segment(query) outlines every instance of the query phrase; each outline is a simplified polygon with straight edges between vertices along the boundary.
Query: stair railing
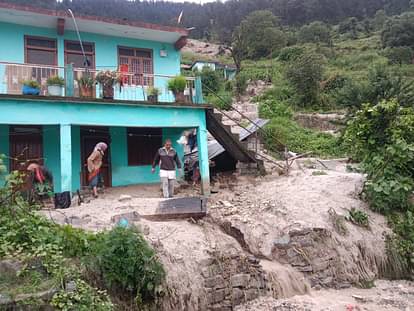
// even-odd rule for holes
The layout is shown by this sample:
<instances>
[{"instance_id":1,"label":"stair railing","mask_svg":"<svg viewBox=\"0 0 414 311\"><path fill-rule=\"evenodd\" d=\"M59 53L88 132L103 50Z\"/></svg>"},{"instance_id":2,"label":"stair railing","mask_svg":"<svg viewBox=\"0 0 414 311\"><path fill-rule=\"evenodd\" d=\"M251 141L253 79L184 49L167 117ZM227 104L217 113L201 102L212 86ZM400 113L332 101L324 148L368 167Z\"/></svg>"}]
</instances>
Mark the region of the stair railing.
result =
<instances>
[{"instance_id":1,"label":"stair railing","mask_svg":"<svg viewBox=\"0 0 414 311\"><path fill-rule=\"evenodd\" d=\"M265 133L263 134L268 135L270 133L266 133L262 127L236 108L231 106L230 110L234 111L240 115L256 127L256 131L253 132L236 120L223 110L219 108L215 107L218 111L229 119L234 122L240 127L247 131L250 134L256 134L255 145L255 156L266 160L276 165L280 168L286 171L287 168L274 161L274 160L264 155L258 153L258 149L257 145L258 141L257 136L257 132ZM226 103L224 99L218 94L206 85L203 82L203 88L205 88L212 94L218 98L222 103ZM274 135L270 134L271 138L275 140L278 144L284 148L284 150L288 150L286 145L281 142ZM279 151L275 151L286 161L286 152L283 153Z\"/></svg>"}]
</instances>

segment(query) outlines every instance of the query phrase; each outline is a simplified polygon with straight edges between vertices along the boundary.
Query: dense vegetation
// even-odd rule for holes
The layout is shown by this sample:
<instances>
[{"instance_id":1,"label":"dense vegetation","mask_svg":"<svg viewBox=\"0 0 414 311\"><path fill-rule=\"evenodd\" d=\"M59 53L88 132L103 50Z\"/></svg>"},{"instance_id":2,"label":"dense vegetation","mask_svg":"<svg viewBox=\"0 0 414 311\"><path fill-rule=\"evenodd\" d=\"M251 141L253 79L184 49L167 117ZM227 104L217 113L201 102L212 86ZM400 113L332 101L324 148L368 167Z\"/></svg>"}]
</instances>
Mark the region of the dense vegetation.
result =
<instances>
[{"instance_id":1,"label":"dense vegetation","mask_svg":"<svg viewBox=\"0 0 414 311\"><path fill-rule=\"evenodd\" d=\"M414 176L414 51L414 14L411 10L412 1L406 0L231 0L200 5L192 3L179 4L166 2L111 0L36 1L16 0L15 3L38 5L62 9L70 7L78 14L95 14L175 25L180 11L184 11L183 26L196 27L191 36L221 43L231 52L231 57L221 56L221 61L236 64L238 74L233 82L224 81L220 72L205 69L197 74L201 75L207 100L222 109L230 109L233 96L242 96L250 79L271 82L272 87L257 99L261 116L270 120L265 137L268 149L274 151L283 151L286 145L291 151L326 157L349 156L360 164L367 177L363 196L374 210L387 216L395 234L388 239L391 254L396 252L407 270L414 269L414 208L413 204ZM130 279L117 280L119 268L129 261L111 263L110 253L99 253L107 247L104 239L133 239L131 252L142 240L132 233L118 229L114 232L103 234L105 238L85 238L88 243L97 243L101 246L86 251L93 255L99 254L100 261L90 261L105 275L98 283L109 289L115 284L140 292L136 297L144 299L154 294L154 287L162 278L162 271L157 265L151 286L140 284L130 285ZM339 110L347 114L347 123L340 135L336 137L300 127L294 120L294 113L298 111L326 112ZM351 212L352 219L368 228L369 222L367 216ZM106 294L96 292L92 297L109 304ZM184 61L194 60L196 56L184 54ZM4 227L8 230L17 231L17 227ZM93 267L84 266L89 271L95 271ZM110 249L116 255L117 249Z\"/></svg>"},{"instance_id":2,"label":"dense vegetation","mask_svg":"<svg viewBox=\"0 0 414 311\"><path fill-rule=\"evenodd\" d=\"M96 310L100 311L136 308L153 303L161 292L165 273L154 252L137 229L133 227L116 227L112 230L94 234L68 226L60 226L36 214L33 206L29 206L18 191L21 179L16 171L7 177L7 186L0 189L0 208L2 212L0 216L0 260L7 259L18 260L24 265L17 275L0 275L0 286L2 295L14 297L18 294L30 294L53 288L57 291L52 298L50 304L59 310ZM22 305L29 305L32 310L45 302L31 298L30 300L18 302Z\"/></svg>"},{"instance_id":3,"label":"dense vegetation","mask_svg":"<svg viewBox=\"0 0 414 311\"><path fill-rule=\"evenodd\" d=\"M27 5L61 9L72 8L76 14L100 15L125 19L152 22L169 25L176 25L179 14L183 10L183 27L195 27L191 34L196 38L204 38L210 40L229 38L233 31L248 14L258 10L268 10L280 18L281 24L295 26L307 24L313 21L322 21L328 23L335 24L343 21L347 18L355 18L355 22L350 20L349 27L367 17L373 17L378 10L382 10L389 15L398 14L410 8L410 0L350 0L346 1L336 0L228 0L224 2L213 2L202 5L195 3L176 3L164 1L114 0L7 0L10 2ZM344 30L349 26L345 24Z\"/></svg>"}]
</instances>

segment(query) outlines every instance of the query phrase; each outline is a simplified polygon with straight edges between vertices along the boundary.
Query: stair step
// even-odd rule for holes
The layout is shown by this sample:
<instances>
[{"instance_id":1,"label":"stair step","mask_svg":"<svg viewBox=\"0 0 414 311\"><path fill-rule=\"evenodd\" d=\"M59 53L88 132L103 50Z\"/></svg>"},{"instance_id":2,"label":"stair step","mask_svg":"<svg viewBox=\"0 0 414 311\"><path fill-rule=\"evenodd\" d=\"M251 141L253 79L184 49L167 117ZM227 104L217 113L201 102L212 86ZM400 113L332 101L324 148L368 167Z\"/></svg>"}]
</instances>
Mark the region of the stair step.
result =
<instances>
[{"instance_id":1,"label":"stair step","mask_svg":"<svg viewBox=\"0 0 414 311\"><path fill-rule=\"evenodd\" d=\"M226 125L220 122L221 117L217 116L217 114L212 111L207 111L207 128L211 133L224 148L236 159L243 162L253 163L256 162L255 156L250 153L245 146L240 143L240 139L238 134L232 133L232 128L230 125Z\"/></svg>"},{"instance_id":2,"label":"stair step","mask_svg":"<svg viewBox=\"0 0 414 311\"><path fill-rule=\"evenodd\" d=\"M214 117L216 118L218 122L222 122L223 118L223 115L220 113L214 113Z\"/></svg>"}]
</instances>

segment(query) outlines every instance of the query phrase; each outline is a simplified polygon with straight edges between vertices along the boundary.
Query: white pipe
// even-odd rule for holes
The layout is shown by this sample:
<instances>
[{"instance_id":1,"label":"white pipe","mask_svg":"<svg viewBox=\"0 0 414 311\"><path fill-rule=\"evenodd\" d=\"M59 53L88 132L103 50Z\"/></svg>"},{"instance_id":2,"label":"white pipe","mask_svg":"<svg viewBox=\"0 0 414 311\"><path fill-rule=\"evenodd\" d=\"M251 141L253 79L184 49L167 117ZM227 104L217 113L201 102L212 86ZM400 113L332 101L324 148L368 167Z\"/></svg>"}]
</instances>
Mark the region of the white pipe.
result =
<instances>
[{"instance_id":1,"label":"white pipe","mask_svg":"<svg viewBox=\"0 0 414 311\"><path fill-rule=\"evenodd\" d=\"M74 15L71 9L68 9L68 11L70 14L73 20L77 34L80 45L84 58L84 65L88 67L89 67L89 62L86 56L83 45L80 35L79 29Z\"/></svg>"}]
</instances>

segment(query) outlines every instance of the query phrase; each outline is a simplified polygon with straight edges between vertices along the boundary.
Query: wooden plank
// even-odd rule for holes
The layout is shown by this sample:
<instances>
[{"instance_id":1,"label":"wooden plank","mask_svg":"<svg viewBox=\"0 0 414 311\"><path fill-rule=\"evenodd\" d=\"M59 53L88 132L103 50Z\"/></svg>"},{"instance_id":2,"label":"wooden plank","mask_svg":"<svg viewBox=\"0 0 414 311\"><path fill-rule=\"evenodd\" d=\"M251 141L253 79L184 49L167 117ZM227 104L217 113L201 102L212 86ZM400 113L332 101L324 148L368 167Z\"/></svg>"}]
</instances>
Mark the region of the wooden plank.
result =
<instances>
[{"instance_id":1,"label":"wooden plank","mask_svg":"<svg viewBox=\"0 0 414 311\"><path fill-rule=\"evenodd\" d=\"M149 215L141 215L141 217L148 220L157 221L179 219L185 219L190 218L199 219L206 216L207 212L207 199L202 197L188 197L186 198L177 198L165 200L160 202L158 207L153 214Z\"/></svg>"}]
</instances>

